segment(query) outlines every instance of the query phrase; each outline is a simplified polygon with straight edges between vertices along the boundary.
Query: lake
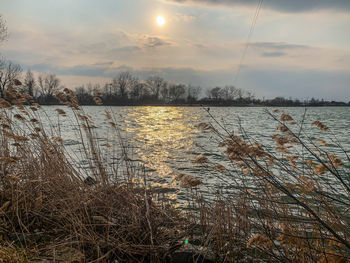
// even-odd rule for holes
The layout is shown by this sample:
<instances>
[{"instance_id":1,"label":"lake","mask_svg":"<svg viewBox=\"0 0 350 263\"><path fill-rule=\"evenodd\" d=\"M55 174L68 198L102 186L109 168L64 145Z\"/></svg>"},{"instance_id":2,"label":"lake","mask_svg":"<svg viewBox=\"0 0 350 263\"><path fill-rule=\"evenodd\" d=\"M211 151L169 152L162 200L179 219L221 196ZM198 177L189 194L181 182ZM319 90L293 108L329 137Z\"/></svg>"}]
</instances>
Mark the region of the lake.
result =
<instances>
[{"instance_id":1,"label":"lake","mask_svg":"<svg viewBox=\"0 0 350 263\"><path fill-rule=\"evenodd\" d=\"M209 168L215 164L223 164L230 172L235 170L223 155L223 148L217 147L221 139L210 131L203 131L196 127L199 122L211 123L225 134L220 127L221 124L228 131L240 134L240 125L251 136L259 142L272 150L274 145L271 136L276 133L276 122L264 111L268 110L272 112L275 108L245 107L213 107L208 111L212 116L202 107L120 107L86 106L84 110L94 121L94 132L103 155L104 162L109 163L117 172L126 169L123 165L123 153L122 148L126 148L130 162L138 165L144 164L149 179L155 186L162 187L171 184L173 176L180 173L191 175L201 180L203 184L200 188L202 192L230 189L233 173L228 175ZM315 107L306 109L305 121L303 127L312 138L321 138L326 140L329 144L328 148L336 154L342 154L331 139L333 132L346 152L350 151L350 107ZM44 106L43 108L48 118L42 117L44 125L56 127L55 131L59 131L69 154L74 160L80 169L86 168L90 163L84 157L77 127L72 114L64 106ZM305 108L290 108L286 107L278 109L291 115L297 121L302 121ZM105 116L105 110L112 111L121 134L119 136L111 126ZM311 123L317 120L321 121L330 127L330 131L325 133L314 127L311 127ZM194 164L193 159L202 153L210 160L208 165ZM56 108L66 109L67 117L58 116ZM116 172L111 171L111 176Z\"/></svg>"}]
</instances>

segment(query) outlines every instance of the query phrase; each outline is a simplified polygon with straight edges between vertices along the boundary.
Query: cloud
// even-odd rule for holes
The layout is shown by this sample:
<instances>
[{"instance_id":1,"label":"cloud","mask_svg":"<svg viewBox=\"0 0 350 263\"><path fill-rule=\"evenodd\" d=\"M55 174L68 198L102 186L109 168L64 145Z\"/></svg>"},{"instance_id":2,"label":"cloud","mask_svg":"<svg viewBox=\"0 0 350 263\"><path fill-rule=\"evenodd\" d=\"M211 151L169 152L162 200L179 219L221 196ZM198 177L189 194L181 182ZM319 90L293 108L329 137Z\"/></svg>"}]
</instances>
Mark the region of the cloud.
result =
<instances>
[{"instance_id":1,"label":"cloud","mask_svg":"<svg viewBox=\"0 0 350 263\"><path fill-rule=\"evenodd\" d=\"M192 15L183 14L177 13L175 17L176 22L177 21L180 21L189 22L197 19L197 17Z\"/></svg>"},{"instance_id":2,"label":"cloud","mask_svg":"<svg viewBox=\"0 0 350 263\"><path fill-rule=\"evenodd\" d=\"M168 38L153 34L129 33L127 31L108 27L104 30L87 34L82 30L77 32L72 29L64 31L56 28L50 30L46 28L36 27L29 25L22 25L13 32L14 37L10 38L5 44L1 52L5 56L12 60L17 60L20 64L35 65L46 64L55 65L56 68L75 65L91 65L95 63L110 62L108 66L112 65L113 63L120 64L126 63L135 65L147 60L149 55L155 49L161 49L167 46L174 46L175 42ZM104 66L103 64L99 65L95 64L99 67Z\"/></svg>"},{"instance_id":3,"label":"cloud","mask_svg":"<svg viewBox=\"0 0 350 263\"><path fill-rule=\"evenodd\" d=\"M172 44L166 40L159 37L149 36L145 36L140 40L143 47L154 48L164 46L168 46Z\"/></svg>"},{"instance_id":4,"label":"cloud","mask_svg":"<svg viewBox=\"0 0 350 263\"><path fill-rule=\"evenodd\" d=\"M301 49L307 49L312 47L305 45L292 44L283 42L256 42L249 45L252 46L259 48L271 49L278 50L282 50Z\"/></svg>"},{"instance_id":5,"label":"cloud","mask_svg":"<svg viewBox=\"0 0 350 263\"><path fill-rule=\"evenodd\" d=\"M115 62L111 61L107 61L109 62L99 62L92 65L96 66L106 66L111 65Z\"/></svg>"},{"instance_id":6,"label":"cloud","mask_svg":"<svg viewBox=\"0 0 350 263\"><path fill-rule=\"evenodd\" d=\"M282 42L255 42L257 43L252 43L251 46L257 49L261 49L265 51L261 54L262 56L263 57L280 57L288 55L286 51L300 50L313 49L313 47L302 45L293 44Z\"/></svg>"},{"instance_id":7,"label":"cloud","mask_svg":"<svg viewBox=\"0 0 350 263\"><path fill-rule=\"evenodd\" d=\"M265 52L261 55L264 57L279 57L287 55L286 53L282 52Z\"/></svg>"},{"instance_id":8,"label":"cloud","mask_svg":"<svg viewBox=\"0 0 350 263\"><path fill-rule=\"evenodd\" d=\"M263 7L284 12L292 13L313 11L316 10L328 9L340 11L350 12L350 0L267 0L263 2ZM169 1L184 4L189 3L203 5L223 5L235 7L236 6L256 6L258 1L256 0L166 0Z\"/></svg>"}]
</instances>

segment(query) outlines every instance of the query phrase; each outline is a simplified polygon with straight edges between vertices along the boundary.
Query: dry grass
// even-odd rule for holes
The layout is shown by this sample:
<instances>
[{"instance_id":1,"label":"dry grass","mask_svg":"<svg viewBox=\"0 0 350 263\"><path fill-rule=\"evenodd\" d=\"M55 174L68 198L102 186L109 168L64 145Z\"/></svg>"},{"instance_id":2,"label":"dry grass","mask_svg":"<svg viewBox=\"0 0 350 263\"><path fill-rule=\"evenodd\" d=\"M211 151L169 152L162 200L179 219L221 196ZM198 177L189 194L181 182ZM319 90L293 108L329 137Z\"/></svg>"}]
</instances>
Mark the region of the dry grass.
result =
<instances>
[{"instance_id":1,"label":"dry grass","mask_svg":"<svg viewBox=\"0 0 350 263\"><path fill-rule=\"evenodd\" d=\"M184 240L189 239L194 252L218 262L350 262L349 200L350 189L349 176L349 158L339 144L338 146L344 155L338 156L327 149L328 142L324 138L312 139L304 131L304 120L298 124L287 114L283 113L279 116L269 113L277 123L276 134L272 137L276 148L266 147L247 135L242 127L239 135L230 133L223 127L221 133L210 124L200 123L198 127L217 134L221 141L218 147L223 147L226 157L240 173L234 171L220 164L212 164L202 153L192 161L221 173L223 178L229 177L237 190L233 197L218 193L215 201L207 201L196 191L187 191L194 194L188 209L182 211L169 204L171 198L164 194L160 200L148 183L146 174L142 169L138 170L130 163L122 140L120 146L124 155L124 173L120 174L103 161L98 142L92 128L93 120L81 109L73 92L67 89L57 93L56 97L73 112L84 155L89 164L89 169L77 170L73 159L68 157L58 131L54 136L45 128L38 113L40 105L35 104L29 96L18 92L15 87L9 87L4 98L0 101L0 262L114 262L171 262L172 255L180 249L188 249L190 245L185 245ZM172 178L180 182L179 186L191 189L201 185L201 180L180 173ZM106 119L116 134L120 135L114 116L107 112ZM329 132L328 127L317 120L311 125L325 132ZM67 115L65 110L57 109L57 114L64 119ZM98 104L102 103L97 91L95 100ZM254 182L255 188L248 187L247 180Z\"/></svg>"},{"instance_id":2,"label":"dry grass","mask_svg":"<svg viewBox=\"0 0 350 263\"><path fill-rule=\"evenodd\" d=\"M215 238L214 245L219 254L227 254L226 261L235 262L239 253L231 254L238 247L233 241L236 236L239 245L245 244L247 249L256 249L248 253L255 258L261 258L269 261L288 262L350 262L350 219L349 215L350 183L350 159L346 152L341 146L334 135L326 134L331 142L337 149L330 149L325 139L315 139L310 137L305 128L305 113L300 123L295 122L290 115L283 112L280 116L267 112L276 122L277 133L271 137L276 147L262 145L252 137L239 125L239 134L234 134L217 122L222 132L217 129L211 128L222 142L218 146L224 148L227 159L239 172L232 173L222 168L222 178L232 177L233 186L238 189L235 196L220 195L221 200L204 209L202 224L207 226L206 233L212 233ZM323 132L329 131L328 127L319 121L315 121L309 126L314 126ZM254 187L248 186L249 182L254 182ZM206 131L210 125L202 125Z\"/></svg>"},{"instance_id":3,"label":"dry grass","mask_svg":"<svg viewBox=\"0 0 350 263\"><path fill-rule=\"evenodd\" d=\"M0 261L8 263L7 257L11 257L14 262L28 260L45 260L49 262L110 262L114 260L121 262L164 262L174 250L180 247L186 234L186 221L175 209L155 201L155 197L148 188L145 173L128 174L123 182L118 183L107 176L107 166L103 163L93 134L90 128L91 121L78 105L74 94L69 89L56 95L61 101L71 108L79 125L86 159L91 161L90 168L86 174L76 170L74 164L66 157L60 136L50 137L39 120L40 116L36 114L40 107L32 103L30 97L17 92L15 88L8 88L6 99L1 99L2 109L0 115L1 128L0 167L1 171L0 178ZM66 115L63 110L56 110L62 116ZM24 106L24 103L30 103L30 107ZM131 183L135 181L144 183Z\"/></svg>"}]
</instances>

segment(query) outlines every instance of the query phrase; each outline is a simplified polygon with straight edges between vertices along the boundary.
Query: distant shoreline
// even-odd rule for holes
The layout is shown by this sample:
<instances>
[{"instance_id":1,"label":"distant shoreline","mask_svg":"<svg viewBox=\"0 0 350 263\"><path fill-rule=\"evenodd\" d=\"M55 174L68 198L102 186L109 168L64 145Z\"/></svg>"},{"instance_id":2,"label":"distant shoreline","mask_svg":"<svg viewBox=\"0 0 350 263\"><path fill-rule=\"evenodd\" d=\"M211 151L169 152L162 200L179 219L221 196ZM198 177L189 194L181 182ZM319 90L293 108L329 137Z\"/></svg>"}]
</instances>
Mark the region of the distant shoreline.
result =
<instances>
[{"instance_id":1,"label":"distant shoreline","mask_svg":"<svg viewBox=\"0 0 350 263\"><path fill-rule=\"evenodd\" d=\"M291 107L295 108L316 107L350 107L350 104L338 105L265 105L261 104L257 105L233 105L211 104L128 104L118 105L104 104L100 105L94 104L81 104L81 106L97 106L97 107L101 106L130 107L231 107L252 108L273 107ZM63 106L65 105L59 104L41 104L39 105L46 106Z\"/></svg>"}]
</instances>

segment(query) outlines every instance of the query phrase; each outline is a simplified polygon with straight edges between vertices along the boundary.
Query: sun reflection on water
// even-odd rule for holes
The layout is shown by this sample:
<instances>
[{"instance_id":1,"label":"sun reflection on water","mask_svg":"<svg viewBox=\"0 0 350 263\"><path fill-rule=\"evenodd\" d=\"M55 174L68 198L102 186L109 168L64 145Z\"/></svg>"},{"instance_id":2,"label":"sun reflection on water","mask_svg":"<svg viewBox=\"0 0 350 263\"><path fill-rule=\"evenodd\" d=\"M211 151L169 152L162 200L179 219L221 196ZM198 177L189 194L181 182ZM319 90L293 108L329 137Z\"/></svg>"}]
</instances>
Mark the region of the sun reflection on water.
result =
<instances>
[{"instance_id":1,"label":"sun reflection on water","mask_svg":"<svg viewBox=\"0 0 350 263\"><path fill-rule=\"evenodd\" d=\"M173 173L173 168L171 164L179 163L179 157L183 159L183 163L187 161L185 152L191 150L194 143L193 139L198 130L193 126L199 118L199 115L188 114L189 109L178 107L137 107L125 117L127 125L126 131L133 134L132 140L137 146L136 152L147 168L155 171L162 179Z\"/></svg>"}]
</instances>

